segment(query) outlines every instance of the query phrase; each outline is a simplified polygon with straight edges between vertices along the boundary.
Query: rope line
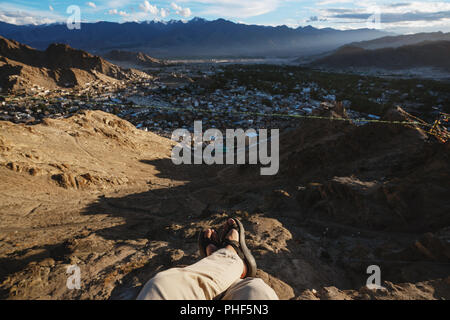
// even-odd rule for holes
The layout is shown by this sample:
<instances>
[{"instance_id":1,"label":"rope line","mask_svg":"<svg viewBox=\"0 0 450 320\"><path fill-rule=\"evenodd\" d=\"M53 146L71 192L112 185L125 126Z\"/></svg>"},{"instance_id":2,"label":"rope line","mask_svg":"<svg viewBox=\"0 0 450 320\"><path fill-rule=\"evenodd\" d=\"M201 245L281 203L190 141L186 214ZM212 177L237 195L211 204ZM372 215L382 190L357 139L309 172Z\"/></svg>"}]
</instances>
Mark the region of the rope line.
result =
<instances>
[{"instance_id":1,"label":"rope line","mask_svg":"<svg viewBox=\"0 0 450 320\"><path fill-rule=\"evenodd\" d=\"M285 117L301 119L313 119L335 121L340 121L358 123L376 123L389 124L410 125L414 125L432 128L434 126L427 123L419 119L417 119L421 121L395 121L372 119L359 118L355 119L343 118L327 117L311 115L290 114L270 113L271 114L254 112L232 111L215 111L207 109L203 109L185 108L184 109L173 107L156 106L140 105L134 105L134 107L141 108L147 108L173 111L184 112L190 111L191 112L218 114L245 115L251 115L265 117Z\"/></svg>"}]
</instances>

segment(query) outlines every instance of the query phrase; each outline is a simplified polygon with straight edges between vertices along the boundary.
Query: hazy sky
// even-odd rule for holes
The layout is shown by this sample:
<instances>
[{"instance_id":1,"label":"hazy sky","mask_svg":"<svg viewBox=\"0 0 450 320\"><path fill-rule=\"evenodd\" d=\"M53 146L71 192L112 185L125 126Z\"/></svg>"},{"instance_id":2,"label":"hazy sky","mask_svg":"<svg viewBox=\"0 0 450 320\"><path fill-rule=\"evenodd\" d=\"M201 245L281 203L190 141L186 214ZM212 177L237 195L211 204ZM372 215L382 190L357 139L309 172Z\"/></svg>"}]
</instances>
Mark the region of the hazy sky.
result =
<instances>
[{"instance_id":1,"label":"hazy sky","mask_svg":"<svg viewBox=\"0 0 450 320\"><path fill-rule=\"evenodd\" d=\"M427 0L423 1L389 0L366 1L332 0L199 0L156 1L136 0L101 0L85 1L63 0L15 0L0 1L0 21L17 24L39 24L66 21L68 15L67 8L73 4L80 7L82 21L94 22L102 20L119 22L153 20L188 20L194 17L201 17L209 20L219 18L223 18L236 22L249 24L272 25L286 25L292 27L311 25L318 28L329 27L340 29L368 28L379 28L400 33L409 33L435 31L450 32L450 0L442 1Z\"/></svg>"}]
</instances>

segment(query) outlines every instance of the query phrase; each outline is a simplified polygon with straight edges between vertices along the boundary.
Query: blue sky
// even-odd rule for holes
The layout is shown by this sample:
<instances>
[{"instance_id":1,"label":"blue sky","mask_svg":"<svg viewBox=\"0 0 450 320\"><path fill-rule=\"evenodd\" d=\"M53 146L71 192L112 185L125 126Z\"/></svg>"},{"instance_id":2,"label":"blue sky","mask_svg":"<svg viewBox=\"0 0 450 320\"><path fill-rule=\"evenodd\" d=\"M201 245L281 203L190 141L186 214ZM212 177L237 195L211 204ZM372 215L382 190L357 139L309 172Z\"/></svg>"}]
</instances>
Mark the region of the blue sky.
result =
<instances>
[{"instance_id":1,"label":"blue sky","mask_svg":"<svg viewBox=\"0 0 450 320\"><path fill-rule=\"evenodd\" d=\"M90 22L101 21L114 21L119 22L153 20L188 20L194 17L201 17L209 20L223 18L239 23L266 25L286 25L292 27L311 25L318 28L329 27L340 29L371 28L379 28L400 33L408 33L438 31L450 32L450 0L436 1L432 0L418 1L396 0L362 0L358 1L342 0L188 0L151 1L147 0L98 0L86 1L64 0L26 0L0 1L0 21L17 24L40 24L66 21L68 15L67 8L72 5L79 6L82 21Z\"/></svg>"}]
</instances>

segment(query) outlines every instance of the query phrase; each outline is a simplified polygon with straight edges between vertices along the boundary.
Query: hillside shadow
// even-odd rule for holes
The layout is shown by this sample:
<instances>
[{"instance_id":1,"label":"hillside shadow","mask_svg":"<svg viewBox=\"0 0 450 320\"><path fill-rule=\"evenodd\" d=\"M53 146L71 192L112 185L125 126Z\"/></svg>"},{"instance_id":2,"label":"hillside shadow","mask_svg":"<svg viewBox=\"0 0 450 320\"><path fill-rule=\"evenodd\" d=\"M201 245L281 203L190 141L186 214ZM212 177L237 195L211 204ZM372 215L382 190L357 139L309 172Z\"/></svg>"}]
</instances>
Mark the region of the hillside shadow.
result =
<instances>
[{"instance_id":1,"label":"hillside shadow","mask_svg":"<svg viewBox=\"0 0 450 320\"><path fill-rule=\"evenodd\" d=\"M224 166L188 165L175 166L169 158L156 160L142 160L142 162L155 167L159 172L156 177L169 180L173 183L143 192L120 197L102 197L84 209L83 215L106 215L123 219L124 223L120 225L95 231L97 235L110 240L129 240L146 239L150 241L161 241L167 243L166 248L155 251L156 255L143 266L132 271L122 279L122 283L113 290L111 299L134 299L142 285L158 272L172 267L191 264L198 259L196 239L201 225L212 225L220 223L224 220L216 217L218 213L233 214L239 206L227 200L236 198L245 199L239 187L247 182L245 171L236 170L234 174L241 174L241 178L222 179L217 176L225 171ZM332 261L326 253L317 258L331 268L340 268L344 277L338 280L331 276L311 274L311 277L317 276L317 285L321 287L336 286L342 289L357 289L365 284L367 278L366 269L369 264L364 262L350 267L338 261ZM440 278L446 274L441 267L430 267L414 264L405 269L404 265L386 262L379 265L384 269L383 280L396 281L420 281ZM295 256L289 252L296 252L298 243L288 240L286 252L269 253L256 259L265 259L261 266L269 266L266 271L288 284L292 282L291 275L273 269L266 261L289 261L301 259L307 262L307 257ZM299 218L285 218L282 213L263 211L261 216L277 219L289 231L293 233L300 223ZM173 259L169 257L173 250L182 250L184 253L180 259ZM293 287L296 296L309 287ZM252 185L256 192L263 192L256 179ZM181 185L176 185L181 181L185 182Z\"/></svg>"},{"instance_id":2,"label":"hillside shadow","mask_svg":"<svg viewBox=\"0 0 450 320\"><path fill-rule=\"evenodd\" d=\"M150 190L145 192L132 194L121 197L101 197L83 209L82 215L107 215L111 217L121 217L125 222L119 226L100 230L95 232L106 239L117 240L132 240L142 238L153 240L170 241L172 236L163 229L169 224L185 224L189 221L205 214L210 200L198 194L203 188L208 188L216 179L217 168L206 166L193 168L185 165L175 166L170 159L159 159L155 160L141 160L141 162L155 167L159 172L156 177L165 180L164 184L157 184L149 185Z\"/></svg>"},{"instance_id":3,"label":"hillside shadow","mask_svg":"<svg viewBox=\"0 0 450 320\"><path fill-rule=\"evenodd\" d=\"M202 226L216 226L224 221L226 215L235 213L239 210L247 210L245 201L248 195L242 189L242 185L249 185L250 192L263 196L266 186L261 183L263 178L250 179L247 170L224 170L226 166L187 165L175 166L170 159L141 160L141 162L152 166L159 172L155 176L166 184L151 185L148 191L116 197L100 197L81 211L85 215L104 215L123 220L121 224L91 232L107 240L119 241L122 245L124 241L145 239L151 242L164 242L165 246L153 250L145 264L135 268L121 279L120 284L116 285L111 294L111 299L135 299L143 284L157 273L172 267L190 265L199 259L197 251L197 236ZM301 295L302 290L312 288L296 284L292 277L305 271L295 265L295 260L309 261L307 256L298 255L298 242L291 240L286 243L286 251L268 253L255 256L264 270L285 283L292 286L295 296ZM448 271L439 266L427 264L413 264L405 271L404 265L400 267L394 263L384 263L380 265L383 271L383 279L395 282L429 280L448 276ZM336 286L340 289L357 289L364 284L367 278L366 269L369 264L354 265L350 268L346 265L340 265L325 254L318 258L323 264L331 267L335 266L344 270L344 277L339 279L329 276L319 277L315 287ZM49 257L57 261L65 261L67 255L71 255L64 244L34 248L36 253L25 258L0 258L0 280L10 274L24 269L32 261L41 261ZM300 215L293 217L278 211L263 211L258 212L264 217L276 219L290 232L295 235L299 234L298 226L302 224ZM277 266L283 261L290 265L294 273L287 273ZM308 228L308 232L318 235L324 230L315 230ZM0 292L0 298L7 298L7 292ZM310 276L315 277L318 272L313 270ZM243 216L244 225L250 223ZM143 247L135 246L137 252ZM174 259L178 250L182 252ZM224 178L218 177L230 174Z\"/></svg>"},{"instance_id":4,"label":"hillside shadow","mask_svg":"<svg viewBox=\"0 0 450 320\"><path fill-rule=\"evenodd\" d=\"M134 299L138 293L142 285L158 272L172 267L191 264L198 260L197 247L197 236L201 226L217 226L224 222L226 216L235 214L240 206L245 211L245 204L240 205L241 201L246 202L245 187L259 194L264 191L263 180L267 183L267 179L247 181L249 171L256 171L244 166L235 171L224 166L188 165L175 166L169 158L156 160L141 160L141 162L153 166L159 172L155 177L172 181L173 185L162 186L145 192L127 195L122 197L102 197L84 209L82 214L89 215L106 215L124 220L123 224L95 231L97 235L109 240L122 241L145 239L150 241L163 242L167 244L164 248L154 251L155 255L142 266L135 269L124 277L119 285L115 287L111 295L111 299ZM289 252L294 252L296 243L288 241L287 252L269 253L256 259L267 259L261 266L268 265L267 261L287 261L294 258ZM291 281L290 276L283 276L283 272L269 268L269 273L287 284ZM342 285L346 281L337 281L325 277L320 284L325 286L334 285ZM171 254L176 250L182 250L184 255L179 259L172 259ZM298 296L303 288L293 288L295 295ZM245 217L242 217L244 224L249 224ZM175 185L181 181L185 183L181 185ZM267 213L268 217L278 218ZM288 224L284 228L291 229Z\"/></svg>"},{"instance_id":5,"label":"hillside shadow","mask_svg":"<svg viewBox=\"0 0 450 320\"><path fill-rule=\"evenodd\" d=\"M172 181L173 185L160 186L145 192L137 193L119 197L100 197L81 212L85 215L104 215L115 218L121 218L124 222L119 225L94 231L95 234L109 240L122 241L145 239L151 242L165 242L165 246L154 251L152 257L142 266L134 270L121 279L121 284L115 287L111 295L111 299L135 299L142 285L158 272L173 267L192 264L199 259L197 251L197 236L201 226L217 226L225 221L223 214L234 212L231 208L238 197L232 196L239 192L239 181L232 184L225 182L228 178L222 179L218 177L219 173L226 176L229 167L223 166L191 165L175 166L170 159L159 159L157 160L141 160L141 162L155 167L158 172L155 177ZM183 254L181 258L174 259L170 256L177 250L182 250ZM245 180L245 168L237 172ZM175 184L184 181L182 185Z\"/></svg>"},{"instance_id":6,"label":"hillside shadow","mask_svg":"<svg viewBox=\"0 0 450 320\"><path fill-rule=\"evenodd\" d=\"M119 225L94 231L96 235L108 240L123 241L147 239L148 243L161 242L166 245L153 251L145 265L135 269L121 279L121 283L113 289L110 299L135 299L142 285L158 272L172 267L189 265L198 260L197 247L197 237L200 227L189 227L189 225L209 218L212 213L208 208L213 204L214 199L206 195L208 189L218 183L217 172L224 168L202 165L174 165L170 159L158 159L156 160L141 160L141 162L152 166L159 172L154 176L158 182L152 182L148 191L119 197L101 197L82 210L83 215L104 215L115 218L121 218L124 222ZM178 250L182 250L182 256L175 258L171 256ZM137 278L140 285L136 285ZM137 251L143 249L136 247ZM177 226L183 226L179 230Z\"/></svg>"}]
</instances>

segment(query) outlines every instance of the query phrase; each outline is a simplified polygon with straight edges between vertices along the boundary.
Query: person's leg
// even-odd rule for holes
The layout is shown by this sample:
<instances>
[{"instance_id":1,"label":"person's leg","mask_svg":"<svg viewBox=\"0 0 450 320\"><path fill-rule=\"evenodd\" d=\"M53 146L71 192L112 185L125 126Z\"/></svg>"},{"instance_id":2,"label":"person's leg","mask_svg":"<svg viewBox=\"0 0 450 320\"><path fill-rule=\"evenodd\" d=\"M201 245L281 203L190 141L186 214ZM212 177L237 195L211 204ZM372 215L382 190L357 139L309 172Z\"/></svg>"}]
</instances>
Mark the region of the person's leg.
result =
<instances>
[{"instance_id":1,"label":"person's leg","mask_svg":"<svg viewBox=\"0 0 450 320\"><path fill-rule=\"evenodd\" d=\"M258 278L246 278L237 281L228 289L222 299L223 300L279 300L278 296L272 288L265 283L262 279Z\"/></svg>"},{"instance_id":2,"label":"person's leg","mask_svg":"<svg viewBox=\"0 0 450 320\"><path fill-rule=\"evenodd\" d=\"M184 268L175 268L159 273L153 278L147 282L137 298L139 300L209 300L214 298L229 288L234 282L240 278L243 268L243 262L236 253L226 249L220 249L207 257L192 265Z\"/></svg>"},{"instance_id":3,"label":"person's leg","mask_svg":"<svg viewBox=\"0 0 450 320\"><path fill-rule=\"evenodd\" d=\"M184 268L175 268L159 273L146 284L138 296L137 300L198 300L213 299L226 290L237 280L242 276L246 269L242 260L232 248L228 246L219 250L215 245L211 244L206 248L207 257L192 265ZM208 229L203 236L213 239L217 242L219 235L211 229ZM231 239L237 239L238 235L235 230L226 235Z\"/></svg>"}]
</instances>

